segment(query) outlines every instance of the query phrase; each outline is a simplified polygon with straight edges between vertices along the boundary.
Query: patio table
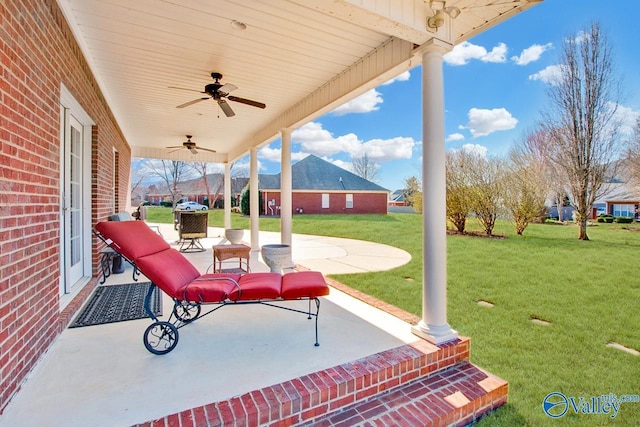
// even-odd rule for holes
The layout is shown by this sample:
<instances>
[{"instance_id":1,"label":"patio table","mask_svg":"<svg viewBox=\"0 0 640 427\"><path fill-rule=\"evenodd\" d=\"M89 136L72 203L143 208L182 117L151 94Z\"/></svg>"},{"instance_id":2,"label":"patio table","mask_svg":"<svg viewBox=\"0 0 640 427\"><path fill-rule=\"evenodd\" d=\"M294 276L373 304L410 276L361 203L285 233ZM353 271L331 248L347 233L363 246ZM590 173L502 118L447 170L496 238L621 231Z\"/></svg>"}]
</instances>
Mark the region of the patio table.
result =
<instances>
[{"instance_id":1,"label":"patio table","mask_svg":"<svg viewBox=\"0 0 640 427\"><path fill-rule=\"evenodd\" d=\"M225 244L221 245L215 245L212 247L213 251L213 272L216 273L222 272L231 273L238 273L243 274L249 272L249 267L250 247L243 244ZM238 258L239 260L238 268L223 268L223 261L234 258Z\"/></svg>"}]
</instances>

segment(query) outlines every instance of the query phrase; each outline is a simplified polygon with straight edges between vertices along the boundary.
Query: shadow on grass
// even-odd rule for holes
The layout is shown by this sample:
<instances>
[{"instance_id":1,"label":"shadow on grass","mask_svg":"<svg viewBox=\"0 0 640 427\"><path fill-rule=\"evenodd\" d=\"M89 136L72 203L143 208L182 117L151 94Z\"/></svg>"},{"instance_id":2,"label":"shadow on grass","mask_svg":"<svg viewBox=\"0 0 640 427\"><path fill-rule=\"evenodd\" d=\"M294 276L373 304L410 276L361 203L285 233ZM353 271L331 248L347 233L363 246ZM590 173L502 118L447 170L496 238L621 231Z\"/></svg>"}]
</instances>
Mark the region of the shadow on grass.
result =
<instances>
[{"instance_id":1,"label":"shadow on grass","mask_svg":"<svg viewBox=\"0 0 640 427\"><path fill-rule=\"evenodd\" d=\"M479 427L509 427L528 426L533 424L528 423L525 417L521 415L513 405L508 403L480 419L475 425Z\"/></svg>"}]
</instances>

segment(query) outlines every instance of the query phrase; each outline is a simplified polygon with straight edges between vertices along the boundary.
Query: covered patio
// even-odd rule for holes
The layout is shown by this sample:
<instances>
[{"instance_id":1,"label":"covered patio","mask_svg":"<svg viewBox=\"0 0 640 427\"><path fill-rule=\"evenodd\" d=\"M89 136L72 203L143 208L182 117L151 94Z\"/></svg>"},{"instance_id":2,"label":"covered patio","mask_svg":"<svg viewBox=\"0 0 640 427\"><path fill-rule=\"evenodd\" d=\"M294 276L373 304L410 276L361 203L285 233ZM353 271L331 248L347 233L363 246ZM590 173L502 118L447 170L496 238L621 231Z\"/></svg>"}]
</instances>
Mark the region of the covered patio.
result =
<instances>
[{"instance_id":1,"label":"covered patio","mask_svg":"<svg viewBox=\"0 0 640 427\"><path fill-rule=\"evenodd\" d=\"M374 411L366 405L370 420L398 417L401 407L415 415L401 419L404 425L412 425L414 417L420 420L468 420L506 399L506 383L468 364L468 339L448 347L447 354L410 333L410 314L388 313L371 301L364 302L340 290L340 283L332 282L331 295L323 299L320 320L320 347L313 347L313 324L305 316L262 306L228 307L181 330L180 345L172 352L162 357L151 355L142 344L142 333L149 323L147 319L68 329L57 339L0 418L0 424L14 426L125 426L155 421L154 425L171 425L179 417L184 425L262 425L313 422L338 412L350 426L363 420L357 410L341 412L345 408L357 408L372 395L381 407ZM294 235L296 261L315 265L329 272L351 272L390 269L409 260L408 253L381 245L353 240ZM385 402L385 391L417 379L411 372L415 369L442 369L446 364L449 374L440 374L430 392L441 394L446 403L433 399L434 412L413 408L428 393L425 389L398 403ZM482 385L487 389L484 398L463 410L453 411L458 402L451 386L458 390L464 381ZM225 242L222 229L211 228L203 243L208 252L186 254L199 270L205 271L211 267L211 245ZM104 286L130 282L132 269L129 265L122 274L111 274ZM273 396L282 384L307 384L296 393ZM257 254L252 254L251 271L269 271ZM177 235L170 225L160 225L162 233L175 246ZM163 298L163 319L167 318L172 308L170 298ZM226 410L243 395L245 400L240 409ZM364 246L371 256L369 262L358 255ZM266 242L278 237L273 233L260 233ZM451 383L443 379L455 372ZM332 260L329 254L342 254ZM332 375L332 384L325 381Z\"/></svg>"},{"instance_id":2,"label":"covered patio","mask_svg":"<svg viewBox=\"0 0 640 427\"><path fill-rule=\"evenodd\" d=\"M297 245L292 233L291 176L291 131L409 69L422 65L423 171L424 204L432 214L424 216L422 316L402 325L399 336L385 330L378 345L359 348L340 359L307 363L287 375L306 375L350 363L346 358L371 358L398 343L403 350L392 366L369 363L355 376L348 374L325 388L313 386L309 405L280 403L278 411L269 414L266 423L321 420L389 389L399 390L434 371L468 365L469 342L448 325L446 309L445 160L443 57L455 45L536 4L540 0L401 0L397 2L353 0L207 1L47 0L33 4L12 0L2 3L2 65L5 84L0 87L6 123L2 135L5 201L0 209L2 284L0 288L0 410L19 395L33 369L36 375L57 347L74 354L81 346L63 347L85 332L65 329L97 284L101 243L91 235L92 227L114 213L130 209L130 165L133 157L220 163L225 164L225 228L230 227L230 164L248 153L250 157L250 187L258 188L258 149L275 140L281 139L281 243ZM464 423L474 419L477 407L483 410L504 402L506 396L483 397L505 387L492 385L480 392L472 387L455 387L431 396L438 402L450 395L454 402L444 420ZM264 242L259 231L258 191L251 192L251 227L247 241L255 252ZM113 357L121 347L110 342L127 336L116 325L100 344L112 362L124 363L125 357ZM242 392L227 382L219 386L221 392L193 405L232 401ZM188 136L211 151L167 150ZM199 372L179 360L170 367L181 366L180 377L188 383L199 381ZM144 358L144 363L166 367L156 372L167 372L176 353L167 358ZM181 417L199 418L202 410L175 406ZM340 340L324 330L326 342L341 348ZM340 312L335 291L327 312ZM249 334L256 332L242 319L233 319ZM363 338L381 328L363 324ZM91 368L92 355L73 362ZM123 390L128 386L126 369L121 372ZM201 340L214 347L224 338ZM284 409L293 406L302 411L295 415ZM465 375L451 370L454 382ZM249 357L242 366L254 365L256 358ZM250 347L243 350L244 357L257 351ZM198 340L192 351L198 353L203 343ZM148 421L144 416L123 423ZM267 387L282 379L270 377ZM171 415L151 412L150 417ZM163 402L174 400L169 392ZM430 413L421 408L413 413ZM295 360L307 360L301 353Z\"/></svg>"}]
</instances>

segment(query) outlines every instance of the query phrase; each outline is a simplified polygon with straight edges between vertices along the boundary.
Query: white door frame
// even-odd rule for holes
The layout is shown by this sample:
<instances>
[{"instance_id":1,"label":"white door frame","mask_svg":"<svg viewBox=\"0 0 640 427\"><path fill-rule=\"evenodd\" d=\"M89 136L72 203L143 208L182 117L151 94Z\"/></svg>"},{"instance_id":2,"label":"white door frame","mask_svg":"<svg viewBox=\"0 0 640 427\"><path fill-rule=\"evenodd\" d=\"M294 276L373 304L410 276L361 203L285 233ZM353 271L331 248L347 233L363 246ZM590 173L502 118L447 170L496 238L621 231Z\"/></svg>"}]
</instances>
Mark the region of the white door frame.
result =
<instances>
[{"instance_id":1,"label":"white door frame","mask_svg":"<svg viewBox=\"0 0 640 427\"><path fill-rule=\"evenodd\" d=\"M91 219L92 219L91 202L91 140L92 126L95 124L66 87L61 84L60 99L60 192L59 228L60 232L59 245L60 250L59 273L59 283L60 309L64 308L91 278L92 272ZM69 283L65 259L65 251L64 218L67 201L65 199L65 151L64 146L65 140L68 136L72 119L83 128L82 135L82 169L81 173L82 185L82 202L81 206L82 214L81 232L82 238L81 267L82 271L79 280Z\"/></svg>"}]
</instances>

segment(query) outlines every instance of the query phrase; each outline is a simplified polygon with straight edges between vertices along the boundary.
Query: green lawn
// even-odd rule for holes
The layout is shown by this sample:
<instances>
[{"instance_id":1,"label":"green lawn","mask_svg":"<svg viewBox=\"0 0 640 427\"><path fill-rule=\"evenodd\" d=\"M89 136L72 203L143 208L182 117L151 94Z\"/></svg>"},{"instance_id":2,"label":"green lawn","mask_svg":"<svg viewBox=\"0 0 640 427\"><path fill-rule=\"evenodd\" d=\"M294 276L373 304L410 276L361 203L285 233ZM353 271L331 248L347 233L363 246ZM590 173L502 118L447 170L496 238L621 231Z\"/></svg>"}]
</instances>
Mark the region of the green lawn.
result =
<instances>
[{"instance_id":1,"label":"green lawn","mask_svg":"<svg viewBox=\"0 0 640 427\"><path fill-rule=\"evenodd\" d=\"M617 394L640 394L640 358L605 346L610 340L640 350L640 279L636 276L640 251L640 228L634 225L600 224L589 228L590 241L577 241L577 227L543 224L530 225L522 236L516 236L510 223L499 221L495 232L509 237L505 239L492 239L464 236L448 236L448 322L462 335L471 337L471 361L510 382L509 403L480 422L481 426L606 425L640 425L640 403L624 403L614 420L605 415L574 415L572 409L560 420L549 419L542 410L542 401L548 393L558 391L575 398ZM375 241L399 247L412 254L412 262L387 272L333 276L339 281L418 315L421 311L421 274L422 264L421 215L391 214L385 216L371 215L294 216L293 233L324 234ZM275 231L279 229L279 220L260 219L261 230ZM233 227L249 228L249 219L233 215ZM222 212L211 211L210 225L222 226ZM533 317L550 321L551 326L541 326L530 322ZM494 308L486 308L476 304L479 299L493 302ZM149 214L148 221L160 221Z\"/></svg>"}]
</instances>

